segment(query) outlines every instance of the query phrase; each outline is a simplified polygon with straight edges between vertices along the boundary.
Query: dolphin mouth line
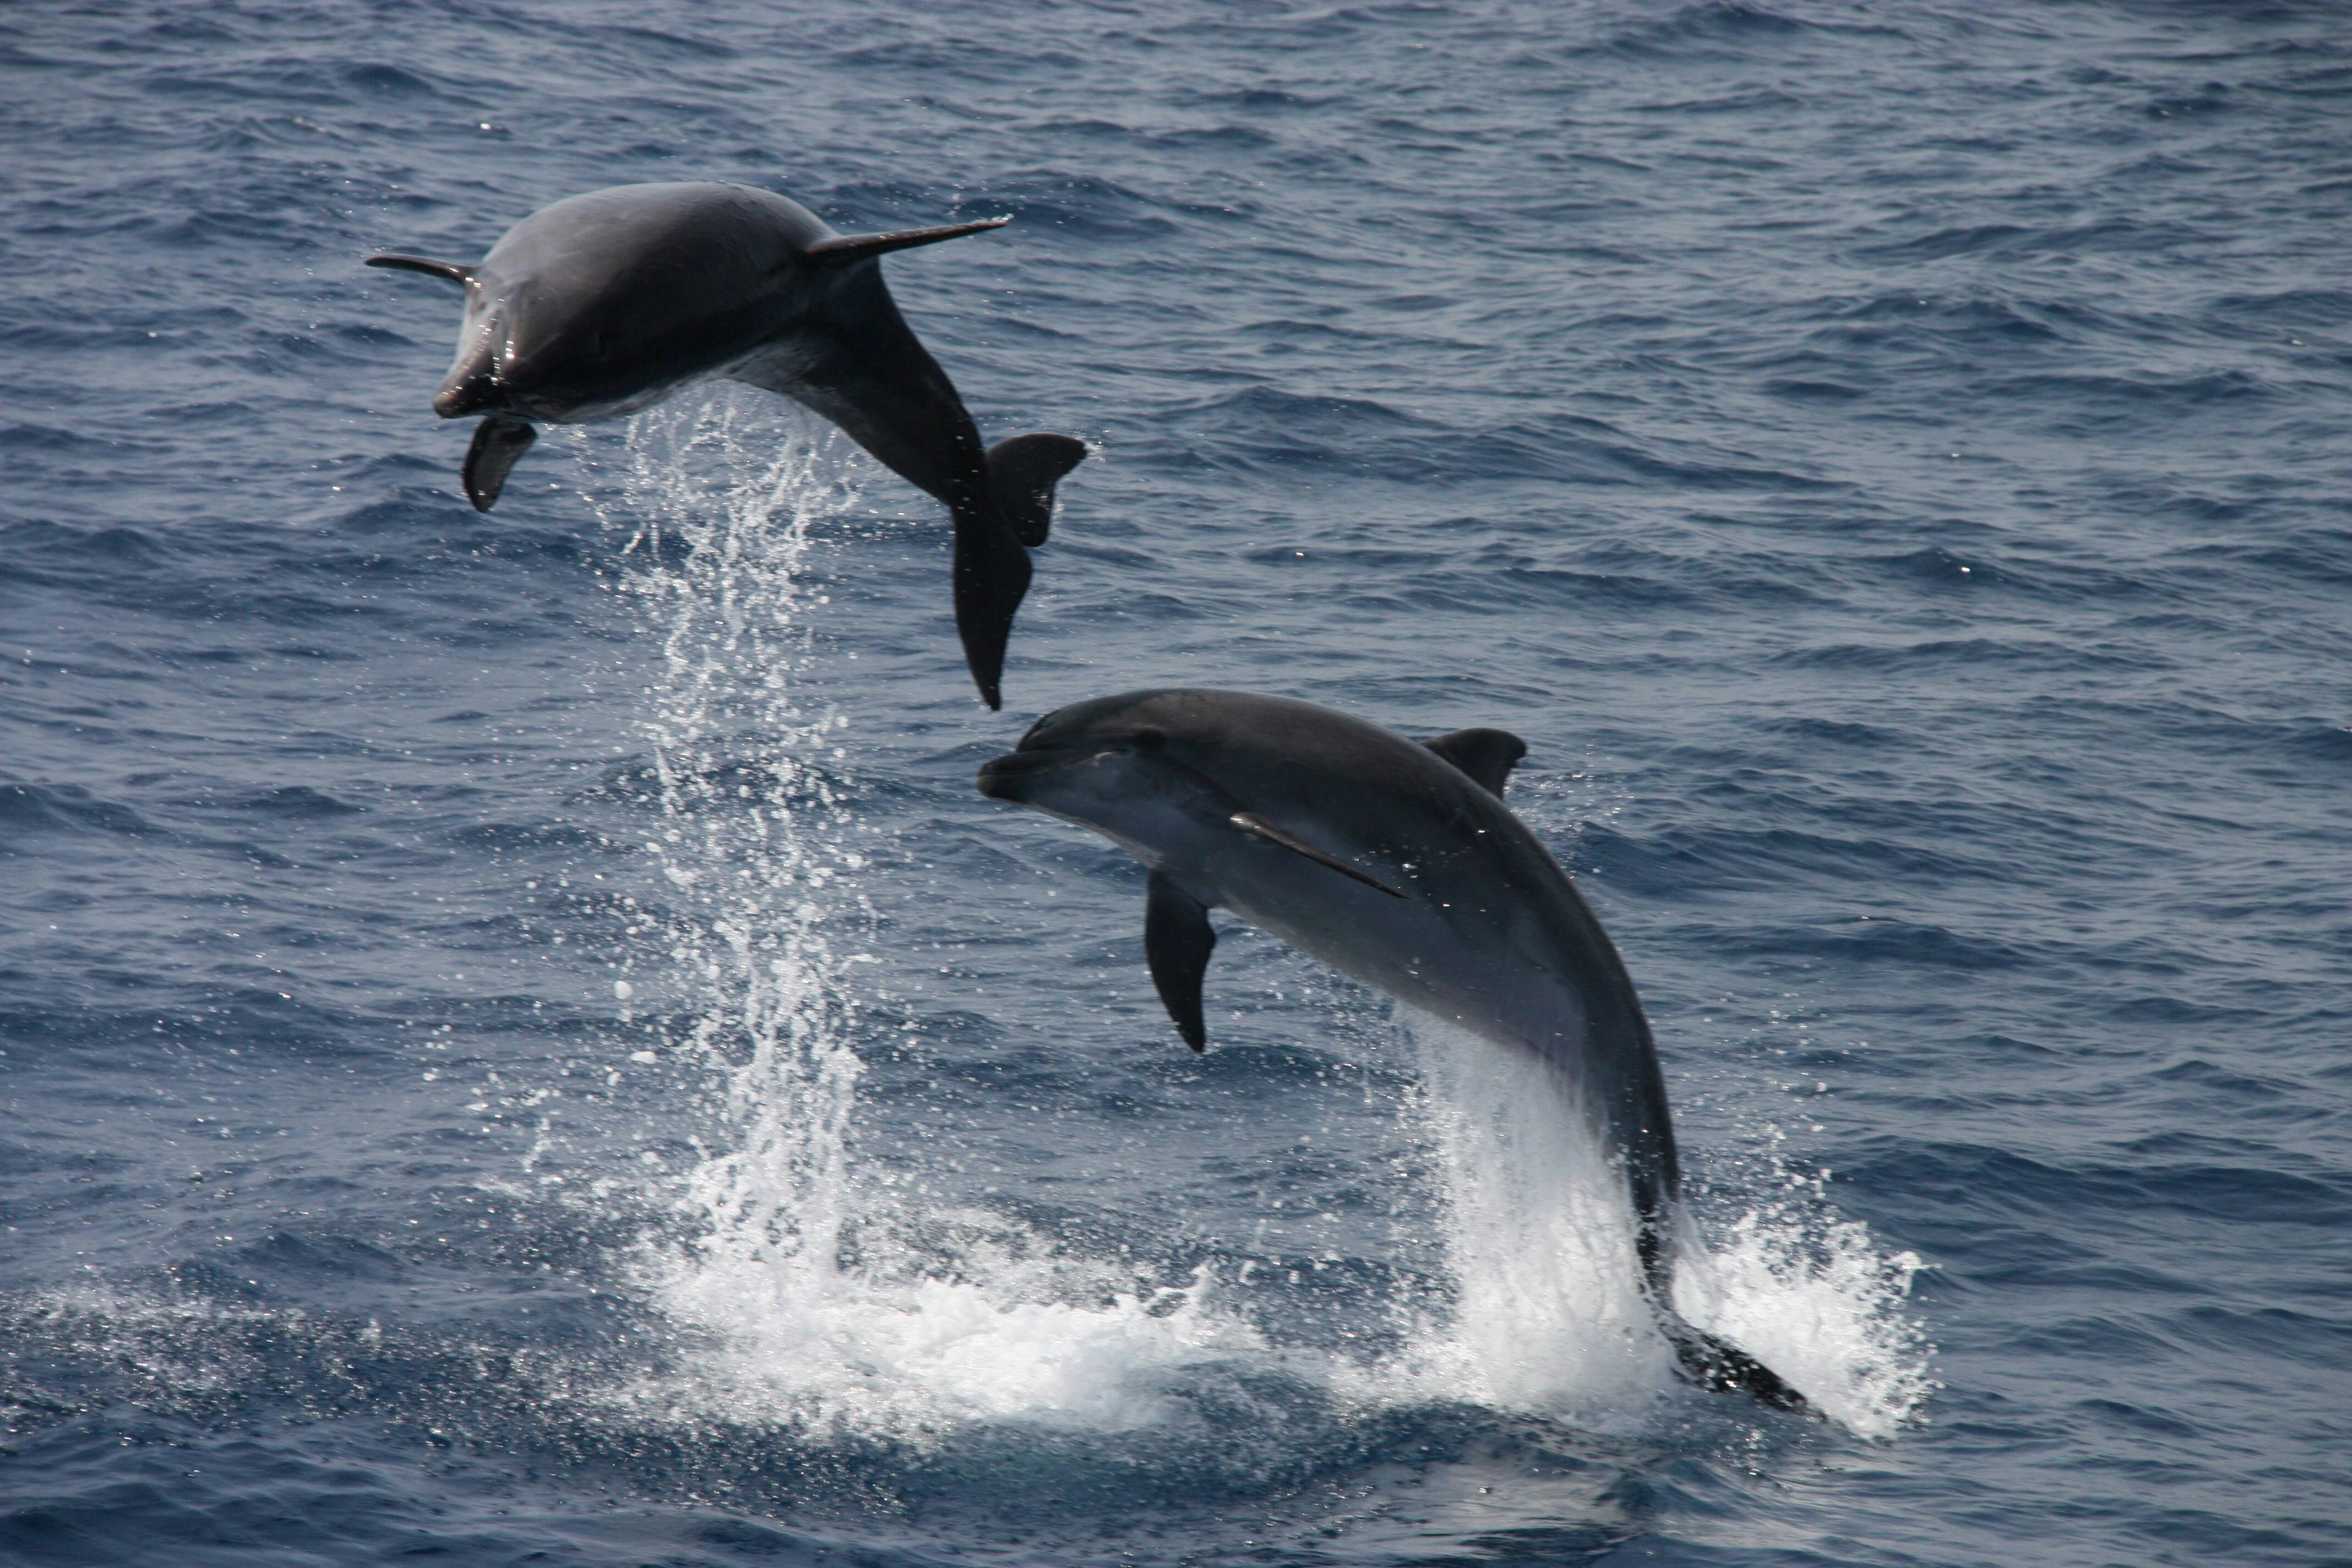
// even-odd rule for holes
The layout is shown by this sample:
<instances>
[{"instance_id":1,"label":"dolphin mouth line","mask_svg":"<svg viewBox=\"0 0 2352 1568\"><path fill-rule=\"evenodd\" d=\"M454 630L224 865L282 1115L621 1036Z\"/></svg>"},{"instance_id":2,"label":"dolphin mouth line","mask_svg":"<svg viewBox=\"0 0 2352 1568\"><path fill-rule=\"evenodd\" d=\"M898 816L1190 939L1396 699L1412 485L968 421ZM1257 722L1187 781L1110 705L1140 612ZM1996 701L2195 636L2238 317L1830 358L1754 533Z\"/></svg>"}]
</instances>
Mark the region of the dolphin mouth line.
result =
<instances>
[{"instance_id":1,"label":"dolphin mouth line","mask_svg":"<svg viewBox=\"0 0 2352 1568\"><path fill-rule=\"evenodd\" d=\"M475 374L444 387L433 400L434 411L443 418L457 418L488 412L500 401L506 388L502 380L496 372Z\"/></svg>"},{"instance_id":2,"label":"dolphin mouth line","mask_svg":"<svg viewBox=\"0 0 2352 1568\"><path fill-rule=\"evenodd\" d=\"M1017 751L984 763L978 773L978 786L982 794L991 798L1008 798L1003 788L1017 781L1094 763L1121 753L1118 748L1101 748L1080 752L1037 751Z\"/></svg>"}]
</instances>

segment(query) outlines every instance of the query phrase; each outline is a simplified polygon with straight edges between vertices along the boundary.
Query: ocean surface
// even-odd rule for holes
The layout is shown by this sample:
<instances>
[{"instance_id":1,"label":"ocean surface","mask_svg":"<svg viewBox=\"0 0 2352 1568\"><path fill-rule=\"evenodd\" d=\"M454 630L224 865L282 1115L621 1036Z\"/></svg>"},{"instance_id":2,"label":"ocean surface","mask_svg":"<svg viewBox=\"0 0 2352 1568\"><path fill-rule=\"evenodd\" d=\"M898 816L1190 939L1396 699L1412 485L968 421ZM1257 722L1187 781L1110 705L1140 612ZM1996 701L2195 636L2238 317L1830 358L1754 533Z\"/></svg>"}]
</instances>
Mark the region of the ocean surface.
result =
<instances>
[{"instance_id":1,"label":"ocean surface","mask_svg":"<svg viewBox=\"0 0 2352 1568\"><path fill-rule=\"evenodd\" d=\"M2352 1552L2352 16L2323 4L256 4L0 10L0 1562L35 1565L580 1564L2319 1564ZM1231 923L1209 976L1209 1054L1181 1048L1141 963L1142 872L1108 842L977 795L974 770L1059 704L1164 683L1252 689L1328 702L1415 735L1494 724L1530 743L1509 795L1608 922L1656 1026L1699 1236L1681 1299L1815 1399L1819 1422L1682 1386L1636 1308L1606 1157L1520 1066ZM538 205L607 184L696 177L785 191L845 231L1011 216L1003 231L887 259L896 297L992 437L1049 429L1087 440L1014 635L1000 715L975 701L950 621L946 513L814 418L749 388L697 389L630 421L548 432L487 516L457 486L469 425L432 416L459 308L446 285L360 265L384 247L471 261Z\"/></svg>"}]
</instances>

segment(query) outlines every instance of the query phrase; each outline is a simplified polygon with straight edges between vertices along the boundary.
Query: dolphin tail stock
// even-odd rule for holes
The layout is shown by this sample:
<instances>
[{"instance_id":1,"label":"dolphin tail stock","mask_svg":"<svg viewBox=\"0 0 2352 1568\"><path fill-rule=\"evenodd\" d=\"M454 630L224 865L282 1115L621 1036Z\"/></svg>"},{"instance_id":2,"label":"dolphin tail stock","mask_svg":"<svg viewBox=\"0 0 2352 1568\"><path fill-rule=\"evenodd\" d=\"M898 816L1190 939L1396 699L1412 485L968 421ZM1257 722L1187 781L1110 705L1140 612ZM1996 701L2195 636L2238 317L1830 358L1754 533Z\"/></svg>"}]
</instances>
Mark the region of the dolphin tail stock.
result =
<instances>
[{"instance_id":1,"label":"dolphin tail stock","mask_svg":"<svg viewBox=\"0 0 2352 1568\"><path fill-rule=\"evenodd\" d=\"M1045 542L1050 529L1055 484L1088 455L1085 443L1069 437L1039 433L1009 437L988 448L986 458L989 488L998 508L1022 545L1034 548Z\"/></svg>"},{"instance_id":2,"label":"dolphin tail stock","mask_svg":"<svg viewBox=\"0 0 2352 1568\"><path fill-rule=\"evenodd\" d=\"M1688 1322L1671 1307L1672 1275L1680 1226L1687 1223L1662 1194L1672 1190L1673 1178L1646 1192L1637 1184L1636 1199L1645 1212L1637 1233L1637 1248L1643 1277L1643 1292L1652 1306L1659 1326L1675 1353L1677 1376L1690 1384L1714 1393L1748 1393L1774 1408L1821 1415L1803 1395L1754 1356Z\"/></svg>"},{"instance_id":3,"label":"dolphin tail stock","mask_svg":"<svg viewBox=\"0 0 2352 1568\"><path fill-rule=\"evenodd\" d=\"M1819 1415L1812 1405L1790 1384L1746 1352L1687 1322L1669 1308L1658 1308L1658 1321L1675 1353L1678 1375L1688 1384L1715 1393L1747 1392L1774 1408Z\"/></svg>"},{"instance_id":4,"label":"dolphin tail stock","mask_svg":"<svg viewBox=\"0 0 2352 1568\"><path fill-rule=\"evenodd\" d=\"M992 710L1001 709L1000 681L1013 618L1030 584L1033 570L1025 549L995 507L984 500L953 505L953 595L956 622L969 668L985 703Z\"/></svg>"},{"instance_id":5,"label":"dolphin tail stock","mask_svg":"<svg viewBox=\"0 0 2352 1568\"><path fill-rule=\"evenodd\" d=\"M950 500L954 529L954 596L956 618L969 668L991 710L1001 709L1000 679L1013 618L1033 577L1027 547L1044 544L1050 528L1055 483L1087 455L1084 443L1068 437L1041 433L1016 437L999 442L986 452L987 496L976 502L963 496Z\"/></svg>"}]
</instances>

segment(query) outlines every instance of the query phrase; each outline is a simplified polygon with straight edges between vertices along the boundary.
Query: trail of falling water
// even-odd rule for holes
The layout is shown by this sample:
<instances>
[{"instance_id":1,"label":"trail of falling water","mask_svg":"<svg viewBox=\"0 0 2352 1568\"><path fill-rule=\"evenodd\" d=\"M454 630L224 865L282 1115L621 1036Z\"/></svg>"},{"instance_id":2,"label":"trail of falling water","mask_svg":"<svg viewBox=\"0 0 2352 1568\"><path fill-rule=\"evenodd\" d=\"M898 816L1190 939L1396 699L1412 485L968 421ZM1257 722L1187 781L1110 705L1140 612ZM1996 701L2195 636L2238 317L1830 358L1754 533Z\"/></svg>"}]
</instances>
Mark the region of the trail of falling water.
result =
<instances>
[{"instance_id":1,"label":"trail of falling water","mask_svg":"<svg viewBox=\"0 0 2352 1568\"><path fill-rule=\"evenodd\" d=\"M1003 1417L1114 1429L1159 1422L1167 1411L1153 1374L1253 1337L1212 1310L1204 1289L1140 1293L1126 1268L1072 1257L1000 1215L964 1208L909 1215L854 1180L848 1138L861 1063L851 1046L859 1016L850 936L873 912L848 878L866 868L833 737L848 720L805 696L812 613L827 601L808 581L814 526L853 506L857 492L832 458L839 447L721 393L706 403L658 409L633 426L612 514L636 528L625 584L663 641L664 662L645 717L661 827L645 845L668 885L678 1010L695 1019L677 1044L725 1075L726 1148L692 1172L683 1191L687 1239L651 1249L645 1283L672 1321L709 1337L682 1379L629 1391L627 1403L691 1421L698 1409L803 1430L931 1435L961 1421ZM941 1279L896 1239L910 1222L961 1237L951 1279ZM861 1263L843 1267L843 1231L855 1223Z\"/></svg>"},{"instance_id":2,"label":"trail of falling water","mask_svg":"<svg viewBox=\"0 0 2352 1568\"><path fill-rule=\"evenodd\" d=\"M646 563L622 579L662 643L663 665L643 720L657 784L660 832L645 843L670 889L672 957L696 1017L682 1046L724 1072L730 1150L691 1175L684 1199L701 1249L729 1256L732 1272L787 1293L832 1271L846 1209L848 1127L861 1064L850 1045L856 1007L845 933L869 912L843 876L864 867L841 786L826 765L844 757L832 739L848 718L806 700L799 687L812 656L809 613L827 601L808 581L813 524L847 510L858 493L835 453L835 438L723 394L701 403L668 406L633 422L620 474L620 512L638 526L628 551ZM743 457L765 446L775 455L748 470Z\"/></svg>"}]
</instances>

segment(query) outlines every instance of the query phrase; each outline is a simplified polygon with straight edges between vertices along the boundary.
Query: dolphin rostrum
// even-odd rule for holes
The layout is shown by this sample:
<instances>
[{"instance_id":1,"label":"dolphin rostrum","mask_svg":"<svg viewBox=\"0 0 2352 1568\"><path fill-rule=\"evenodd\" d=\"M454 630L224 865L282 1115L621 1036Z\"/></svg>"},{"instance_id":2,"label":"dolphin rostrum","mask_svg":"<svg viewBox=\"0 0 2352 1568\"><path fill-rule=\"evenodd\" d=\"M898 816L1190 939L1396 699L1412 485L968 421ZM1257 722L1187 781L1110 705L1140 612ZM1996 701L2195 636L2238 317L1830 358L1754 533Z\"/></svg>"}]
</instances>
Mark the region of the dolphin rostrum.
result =
<instances>
[{"instance_id":1,"label":"dolphin rostrum","mask_svg":"<svg viewBox=\"0 0 2352 1568\"><path fill-rule=\"evenodd\" d=\"M477 510L489 510L515 463L537 437L533 422L585 423L635 413L699 380L730 377L789 396L831 420L887 467L948 505L954 520L954 605L968 666L990 708L998 708L1001 670L1013 619L1032 577L1026 549L1046 539L1055 482L1087 455L1083 442L1054 434L1018 436L987 449L950 381L909 330L884 283L877 258L885 253L1000 226L1005 218L879 234L841 237L796 202L751 186L704 182L625 185L570 197L536 212L509 231L480 263L470 266L403 255L375 255L368 265L417 271L461 284L467 295L455 363L433 401L443 418L484 415L463 467L464 487Z\"/></svg>"},{"instance_id":2,"label":"dolphin rostrum","mask_svg":"<svg viewBox=\"0 0 2352 1568\"><path fill-rule=\"evenodd\" d=\"M980 792L1089 827L1109 837L1149 867L1144 942L1152 979L1181 1036L1196 1051L1205 1047L1202 984L1215 939L1206 911L1219 906L1419 1009L1546 1063L1608 1142L1631 1189L1643 1290L1687 1380L1715 1390L1745 1390L1780 1408L1808 1409L1804 1397L1753 1357L1683 1321L1670 1304L1677 1235L1678 1163L1658 1056L1633 984L1608 936L1564 872L1499 797L1526 744L1502 730L1469 729L1418 744L1372 723L1304 701L1227 691L1160 689L1095 700L1050 713L978 775Z\"/></svg>"}]
</instances>

